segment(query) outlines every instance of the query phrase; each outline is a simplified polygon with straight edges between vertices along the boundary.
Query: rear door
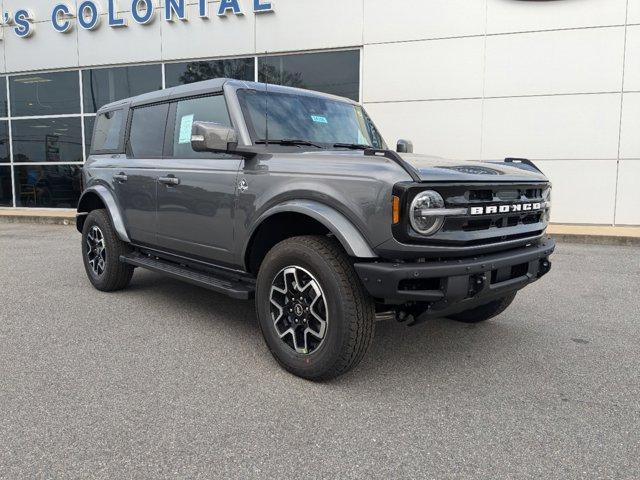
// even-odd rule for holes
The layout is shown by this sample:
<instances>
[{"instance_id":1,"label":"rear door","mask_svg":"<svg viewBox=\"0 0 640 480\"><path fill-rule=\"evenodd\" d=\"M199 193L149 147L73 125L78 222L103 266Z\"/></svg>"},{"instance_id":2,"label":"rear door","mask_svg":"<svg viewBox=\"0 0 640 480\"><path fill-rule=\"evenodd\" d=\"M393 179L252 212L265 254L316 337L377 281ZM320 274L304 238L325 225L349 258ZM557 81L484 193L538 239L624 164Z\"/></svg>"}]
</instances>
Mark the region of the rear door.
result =
<instances>
[{"instance_id":1,"label":"rear door","mask_svg":"<svg viewBox=\"0 0 640 480\"><path fill-rule=\"evenodd\" d=\"M227 154L203 152L195 152L191 147L191 129L194 121L213 122L232 127L224 94L185 99L173 103L169 115L164 162L158 180L157 241L163 249L219 263L231 263L234 238L233 221L238 171L241 164L241 158Z\"/></svg>"},{"instance_id":2,"label":"rear door","mask_svg":"<svg viewBox=\"0 0 640 480\"><path fill-rule=\"evenodd\" d=\"M131 239L134 243L156 246L156 219L158 170L162 163L164 138L169 108L169 104L165 103L133 108L130 116L129 133L126 149L127 157L123 166L118 166L114 171L114 187L119 204L124 217L125 225Z\"/></svg>"}]
</instances>

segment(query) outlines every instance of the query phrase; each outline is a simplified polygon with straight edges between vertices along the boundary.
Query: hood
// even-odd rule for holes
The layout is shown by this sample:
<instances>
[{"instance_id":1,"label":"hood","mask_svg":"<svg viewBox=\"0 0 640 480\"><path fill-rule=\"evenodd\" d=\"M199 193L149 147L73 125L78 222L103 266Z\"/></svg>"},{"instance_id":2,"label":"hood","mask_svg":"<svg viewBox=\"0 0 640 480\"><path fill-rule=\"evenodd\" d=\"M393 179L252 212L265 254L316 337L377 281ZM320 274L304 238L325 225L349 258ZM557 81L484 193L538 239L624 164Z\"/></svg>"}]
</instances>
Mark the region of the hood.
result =
<instances>
[{"instance_id":1,"label":"hood","mask_svg":"<svg viewBox=\"0 0 640 480\"><path fill-rule=\"evenodd\" d=\"M502 162L449 160L442 158L424 155L412 154L399 154L404 160L415 169L422 181L427 182L452 181L467 182L527 182L548 181L546 176L531 166L524 163L508 163Z\"/></svg>"},{"instance_id":2,"label":"hood","mask_svg":"<svg viewBox=\"0 0 640 480\"><path fill-rule=\"evenodd\" d=\"M488 183L511 182L548 182L547 177L532 166L520 162L508 163L501 161L480 161L450 160L433 156L414 154L399 154L409 168L413 168L419 179L424 182L484 182ZM363 151L353 150L315 150L293 153L291 147L279 147L284 152L279 155L297 156L301 154L310 157L316 157L321 162L325 157L342 158L349 157L360 160L371 161L372 157L365 156ZM390 159L379 156L375 156L378 160L382 159L387 162L394 162ZM364 168L362 164L353 166L355 168ZM278 149L275 145L272 149Z\"/></svg>"}]
</instances>

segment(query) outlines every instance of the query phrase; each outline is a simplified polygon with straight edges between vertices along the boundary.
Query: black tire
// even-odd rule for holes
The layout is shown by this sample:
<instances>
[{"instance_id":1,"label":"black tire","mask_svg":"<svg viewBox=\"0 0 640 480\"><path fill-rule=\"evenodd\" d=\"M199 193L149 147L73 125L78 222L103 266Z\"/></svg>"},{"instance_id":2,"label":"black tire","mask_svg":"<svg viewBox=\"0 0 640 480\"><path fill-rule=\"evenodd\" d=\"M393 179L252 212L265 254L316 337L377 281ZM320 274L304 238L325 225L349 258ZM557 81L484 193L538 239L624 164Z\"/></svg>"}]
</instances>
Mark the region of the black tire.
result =
<instances>
[{"instance_id":1,"label":"black tire","mask_svg":"<svg viewBox=\"0 0 640 480\"><path fill-rule=\"evenodd\" d=\"M128 286L133 275L134 267L120 262L120 256L129 253L131 249L129 245L119 239L112 225L107 211L103 209L91 211L84 222L82 236L82 258L87 275L92 285L98 290L108 292L120 290ZM104 241L104 251L103 268L97 270L91 262L94 252L89 252L89 236L97 231L93 228L98 228Z\"/></svg>"},{"instance_id":2,"label":"black tire","mask_svg":"<svg viewBox=\"0 0 640 480\"><path fill-rule=\"evenodd\" d=\"M490 319L498 315L508 308L514 300L517 292L515 292L508 295L481 306L455 314L449 315L448 318L463 323L479 323Z\"/></svg>"},{"instance_id":3,"label":"black tire","mask_svg":"<svg viewBox=\"0 0 640 480\"><path fill-rule=\"evenodd\" d=\"M284 240L268 252L260 268L257 280L256 307L259 324L268 347L275 358L284 369L300 377L316 381L327 380L343 374L358 364L364 356L372 341L374 333L375 307L372 299L364 289L354 270L351 260L335 240L320 236L301 236ZM278 324L272 316L272 286L288 268L294 266L306 270L303 274L308 282L317 281L324 298L326 326L323 341L312 351L300 354L291 343L295 334L291 333L283 340L276 329L282 330L291 323ZM283 322L290 322L285 317L281 317Z\"/></svg>"}]
</instances>

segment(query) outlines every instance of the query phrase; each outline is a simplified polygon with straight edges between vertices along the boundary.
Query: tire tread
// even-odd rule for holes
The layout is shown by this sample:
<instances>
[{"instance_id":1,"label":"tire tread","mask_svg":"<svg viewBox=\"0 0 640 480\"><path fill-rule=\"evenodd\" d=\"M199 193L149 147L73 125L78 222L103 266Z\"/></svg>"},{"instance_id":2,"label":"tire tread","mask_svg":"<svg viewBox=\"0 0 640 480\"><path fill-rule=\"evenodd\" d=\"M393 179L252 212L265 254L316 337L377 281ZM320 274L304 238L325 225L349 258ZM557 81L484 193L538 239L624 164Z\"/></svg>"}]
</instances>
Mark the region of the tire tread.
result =
<instances>
[{"instance_id":1,"label":"tire tread","mask_svg":"<svg viewBox=\"0 0 640 480\"><path fill-rule=\"evenodd\" d=\"M338 288L343 294L341 301L345 318L349 320L346 344L340 355L333 364L320 375L314 376L313 380L324 381L340 376L357 365L361 361L372 342L374 334L375 304L362 285L354 269L352 260L334 239L321 236L297 236L283 241L268 253L265 262L280 250L296 245L317 253L326 261L337 275L339 282ZM274 355L282 367L294 374L298 374L294 369L283 363Z\"/></svg>"}]
</instances>

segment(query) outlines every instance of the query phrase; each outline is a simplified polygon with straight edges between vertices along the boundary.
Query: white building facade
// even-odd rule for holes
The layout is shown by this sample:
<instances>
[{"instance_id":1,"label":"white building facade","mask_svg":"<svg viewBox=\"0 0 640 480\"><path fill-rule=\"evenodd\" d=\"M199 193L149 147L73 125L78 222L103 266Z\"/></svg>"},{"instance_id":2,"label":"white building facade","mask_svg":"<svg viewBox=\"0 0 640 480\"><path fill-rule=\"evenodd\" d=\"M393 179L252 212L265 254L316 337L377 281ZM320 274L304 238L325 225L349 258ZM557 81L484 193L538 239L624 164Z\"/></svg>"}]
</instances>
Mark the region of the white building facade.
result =
<instances>
[{"instance_id":1,"label":"white building facade","mask_svg":"<svg viewBox=\"0 0 640 480\"><path fill-rule=\"evenodd\" d=\"M546 1L504 0L124 0L3 0L0 54L0 205L7 207L74 208L79 193L78 170L88 152L95 111L104 103L147 91L217 76L224 76L300 86L350 97L363 103L391 146L401 137L413 140L416 152L461 159L497 160L508 156L532 159L554 181L553 221L557 223L640 225L640 0L568 0Z\"/></svg>"}]
</instances>

